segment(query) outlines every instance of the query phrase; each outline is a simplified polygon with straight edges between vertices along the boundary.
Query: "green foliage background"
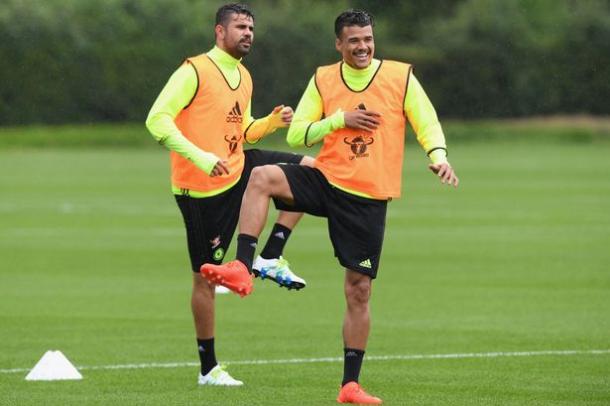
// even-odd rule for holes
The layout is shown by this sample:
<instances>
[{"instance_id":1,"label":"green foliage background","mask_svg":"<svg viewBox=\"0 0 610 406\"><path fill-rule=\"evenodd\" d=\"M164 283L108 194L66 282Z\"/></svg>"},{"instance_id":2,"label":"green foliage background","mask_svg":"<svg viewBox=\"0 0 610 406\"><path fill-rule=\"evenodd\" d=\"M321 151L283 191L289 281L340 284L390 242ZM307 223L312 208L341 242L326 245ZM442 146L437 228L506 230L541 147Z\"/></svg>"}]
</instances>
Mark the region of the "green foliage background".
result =
<instances>
[{"instance_id":1,"label":"green foliage background","mask_svg":"<svg viewBox=\"0 0 610 406\"><path fill-rule=\"evenodd\" d=\"M376 44L378 57L408 61L416 66L416 72L442 117L505 117L565 113L609 114L610 106L610 2L603 0L437 0L387 1L343 0L317 1L259 0L250 2L256 16L256 42L252 53L245 60L255 79L254 114L262 114L279 102L295 106L316 65L335 62L338 56L334 49L333 22L338 13L349 7L366 8L376 16ZM168 77L185 57L207 51L212 47L214 14L221 1L186 0L108 0L101 2L90 0L4 0L0 13L0 125L108 121L143 121L149 108Z\"/></svg>"}]
</instances>

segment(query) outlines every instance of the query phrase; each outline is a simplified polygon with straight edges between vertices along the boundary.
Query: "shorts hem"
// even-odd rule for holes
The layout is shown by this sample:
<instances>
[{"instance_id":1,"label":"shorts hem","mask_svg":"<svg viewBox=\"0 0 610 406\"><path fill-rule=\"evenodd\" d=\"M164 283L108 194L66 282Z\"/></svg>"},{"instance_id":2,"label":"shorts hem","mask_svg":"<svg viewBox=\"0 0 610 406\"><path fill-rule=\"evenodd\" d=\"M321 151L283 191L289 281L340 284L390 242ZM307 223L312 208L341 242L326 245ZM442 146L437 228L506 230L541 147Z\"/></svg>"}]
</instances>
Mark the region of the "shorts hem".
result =
<instances>
[{"instance_id":1,"label":"shorts hem","mask_svg":"<svg viewBox=\"0 0 610 406\"><path fill-rule=\"evenodd\" d=\"M377 270L374 270L366 268L361 267L357 265L349 264L345 261L338 259L341 266L345 267L345 269L351 271L366 275L370 277L372 278L370 279L376 279L377 275Z\"/></svg>"}]
</instances>

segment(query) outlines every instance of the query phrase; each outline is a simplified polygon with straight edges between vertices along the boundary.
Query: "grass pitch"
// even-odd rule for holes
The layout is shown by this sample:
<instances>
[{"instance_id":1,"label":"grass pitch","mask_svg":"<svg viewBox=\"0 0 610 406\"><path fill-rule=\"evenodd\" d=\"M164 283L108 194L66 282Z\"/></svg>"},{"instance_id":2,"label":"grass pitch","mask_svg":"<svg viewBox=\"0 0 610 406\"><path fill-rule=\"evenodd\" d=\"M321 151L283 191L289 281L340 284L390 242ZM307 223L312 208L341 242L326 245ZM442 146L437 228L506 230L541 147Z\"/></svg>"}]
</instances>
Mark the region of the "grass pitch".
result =
<instances>
[{"instance_id":1,"label":"grass pitch","mask_svg":"<svg viewBox=\"0 0 610 406\"><path fill-rule=\"evenodd\" d=\"M360 382L389 405L606 405L610 403L610 186L610 143L577 144L477 143L453 144L450 157L463 183L457 191L442 186L426 168L426 160L418 147L408 147L402 199L390 203L381 269L372 294L373 321L367 356L384 356L578 350L607 350L601 353L374 360L365 361ZM181 217L169 191L167 153L160 149L8 149L0 152L0 404L134 404L333 405L342 373L342 362L320 362L229 365L230 373L247 383L243 388L197 388L197 367L181 365L197 360L189 303L191 278ZM231 295L217 297L217 354L220 361L281 360L342 356L343 274L332 254L324 220L307 216L291 237L285 254L296 272L306 278L309 286L301 292L281 290L268 281L257 281L253 295L244 299ZM47 349L60 349L81 369L85 380L68 382L26 382L23 377ZM107 369L115 365L181 363L178 366L131 369Z\"/></svg>"}]
</instances>

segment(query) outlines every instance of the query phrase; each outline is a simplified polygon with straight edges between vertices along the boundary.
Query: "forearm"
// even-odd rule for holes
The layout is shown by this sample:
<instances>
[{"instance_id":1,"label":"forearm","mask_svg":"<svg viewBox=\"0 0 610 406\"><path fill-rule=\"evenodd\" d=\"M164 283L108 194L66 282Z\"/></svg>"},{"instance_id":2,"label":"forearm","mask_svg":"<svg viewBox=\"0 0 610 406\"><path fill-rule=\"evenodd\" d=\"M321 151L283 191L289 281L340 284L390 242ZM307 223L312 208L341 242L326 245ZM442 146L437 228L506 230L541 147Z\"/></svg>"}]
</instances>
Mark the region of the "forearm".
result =
<instances>
[{"instance_id":1,"label":"forearm","mask_svg":"<svg viewBox=\"0 0 610 406\"><path fill-rule=\"evenodd\" d=\"M279 128L285 128L289 124L282 119L282 112L287 108L282 105L277 107L268 115L259 119L254 119L251 115L251 107L249 102L246 110L243 128L245 141L248 143L253 144L257 142L264 137L274 132Z\"/></svg>"},{"instance_id":2,"label":"forearm","mask_svg":"<svg viewBox=\"0 0 610 406\"><path fill-rule=\"evenodd\" d=\"M215 155L201 150L187 139L178 128L174 121L177 115L189 104L197 90L198 84L196 75L192 67L188 65L183 65L172 75L152 106L146 121L146 126L155 140L169 149L178 153L192 162L206 173L210 173L218 159Z\"/></svg>"},{"instance_id":3,"label":"forearm","mask_svg":"<svg viewBox=\"0 0 610 406\"><path fill-rule=\"evenodd\" d=\"M287 141L290 146L310 146L322 140L325 136L338 129L345 128L344 113L339 110L333 114L321 120L323 113L323 102L315 84L315 78L312 77L297 107L290 127L287 136Z\"/></svg>"},{"instance_id":4,"label":"forearm","mask_svg":"<svg viewBox=\"0 0 610 406\"><path fill-rule=\"evenodd\" d=\"M441 125L437 122L436 124L426 127L417 134L417 140L429 157L432 163L434 164L447 162L447 152L445 138Z\"/></svg>"},{"instance_id":5,"label":"forearm","mask_svg":"<svg viewBox=\"0 0 610 406\"><path fill-rule=\"evenodd\" d=\"M273 128L270 124L269 116L259 119L253 119L249 124L244 131L244 135L246 142L253 144L259 141L267 135L273 133L278 127Z\"/></svg>"},{"instance_id":6,"label":"forearm","mask_svg":"<svg viewBox=\"0 0 610 406\"><path fill-rule=\"evenodd\" d=\"M297 117L296 113L287 135L287 141L289 145L293 147L298 146L311 146L316 143L321 141L327 135L338 129L345 128L344 114L343 111L339 110L330 116L318 121L313 121L303 117Z\"/></svg>"},{"instance_id":7,"label":"forearm","mask_svg":"<svg viewBox=\"0 0 610 406\"><path fill-rule=\"evenodd\" d=\"M444 134L435 110L431 102L419 82L414 75L411 75L404 108L407 117L416 135L417 140L423 149L428 153L432 163L442 163L447 162L446 143Z\"/></svg>"},{"instance_id":8,"label":"forearm","mask_svg":"<svg viewBox=\"0 0 610 406\"><path fill-rule=\"evenodd\" d=\"M190 161L206 173L210 174L216 163L219 159L216 155L202 150L189 141L179 130L175 124L173 119L170 115L162 113L150 114L145 124L152 135L160 144L165 146L166 148L179 154Z\"/></svg>"}]
</instances>

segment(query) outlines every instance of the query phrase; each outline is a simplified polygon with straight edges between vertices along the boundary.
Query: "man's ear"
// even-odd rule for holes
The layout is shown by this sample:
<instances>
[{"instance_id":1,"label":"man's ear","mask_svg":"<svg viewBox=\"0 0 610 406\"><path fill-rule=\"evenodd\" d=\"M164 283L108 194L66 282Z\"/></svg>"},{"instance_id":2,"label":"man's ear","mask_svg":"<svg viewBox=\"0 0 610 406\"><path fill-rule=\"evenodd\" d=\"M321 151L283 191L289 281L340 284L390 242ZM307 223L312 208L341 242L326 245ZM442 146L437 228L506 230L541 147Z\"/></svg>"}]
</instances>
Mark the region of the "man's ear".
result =
<instances>
[{"instance_id":1,"label":"man's ear","mask_svg":"<svg viewBox=\"0 0 610 406\"><path fill-rule=\"evenodd\" d=\"M217 24L215 27L215 34L216 38L223 39L225 35L225 30L223 26L221 24Z\"/></svg>"}]
</instances>

